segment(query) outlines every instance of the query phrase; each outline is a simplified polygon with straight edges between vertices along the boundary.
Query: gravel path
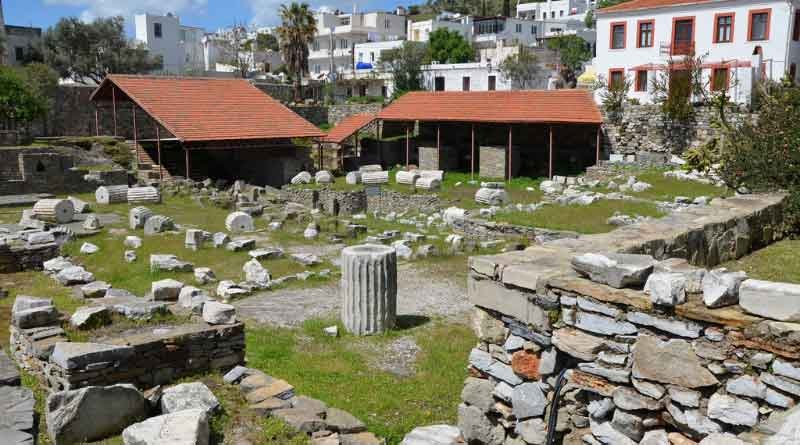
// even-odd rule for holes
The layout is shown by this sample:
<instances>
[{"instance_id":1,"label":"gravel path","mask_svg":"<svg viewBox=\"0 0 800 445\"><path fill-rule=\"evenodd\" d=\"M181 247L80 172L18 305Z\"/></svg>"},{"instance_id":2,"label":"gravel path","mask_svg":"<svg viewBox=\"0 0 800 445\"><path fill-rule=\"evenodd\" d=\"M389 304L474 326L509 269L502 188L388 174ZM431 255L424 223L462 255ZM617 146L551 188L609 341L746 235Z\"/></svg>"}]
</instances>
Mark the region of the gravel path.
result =
<instances>
[{"instance_id":1,"label":"gravel path","mask_svg":"<svg viewBox=\"0 0 800 445\"><path fill-rule=\"evenodd\" d=\"M309 319L338 316L340 299L338 282L331 282L316 288L294 289L263 292L234 303L243 318L278 326L296 326ZM463 320L471 306L466 299L466 283L456 282L446 277L435 276L429 271L410 264L398 265L398 316L409 316L443 317L448 319Z\"/></svg>"}]
</instances>

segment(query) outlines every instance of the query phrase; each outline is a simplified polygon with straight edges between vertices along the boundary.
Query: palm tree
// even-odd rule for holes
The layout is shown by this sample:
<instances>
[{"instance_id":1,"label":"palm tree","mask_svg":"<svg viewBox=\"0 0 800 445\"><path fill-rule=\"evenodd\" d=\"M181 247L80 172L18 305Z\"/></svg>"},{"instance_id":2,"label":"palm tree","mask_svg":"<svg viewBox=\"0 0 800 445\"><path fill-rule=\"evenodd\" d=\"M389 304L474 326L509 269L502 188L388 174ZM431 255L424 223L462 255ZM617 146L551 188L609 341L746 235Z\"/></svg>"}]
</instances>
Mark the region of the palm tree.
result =
<instances>
[{"instance_id":1,"label":"palm tree","mask_svg":"<svg viewBox=\"0 0 800 445\"><path fill-rule=\"evenodd\" d=\"M316 21L307 3L299 3L293 2L289 6L281 5L280 12L282 23L277 31L284 60L290 72L294 73L294 81L295 85L294 94L295 101L301 101L302 75L308 72L308 65L309 45L313 43L316 32Z\"/></svg>"}]
</instances>

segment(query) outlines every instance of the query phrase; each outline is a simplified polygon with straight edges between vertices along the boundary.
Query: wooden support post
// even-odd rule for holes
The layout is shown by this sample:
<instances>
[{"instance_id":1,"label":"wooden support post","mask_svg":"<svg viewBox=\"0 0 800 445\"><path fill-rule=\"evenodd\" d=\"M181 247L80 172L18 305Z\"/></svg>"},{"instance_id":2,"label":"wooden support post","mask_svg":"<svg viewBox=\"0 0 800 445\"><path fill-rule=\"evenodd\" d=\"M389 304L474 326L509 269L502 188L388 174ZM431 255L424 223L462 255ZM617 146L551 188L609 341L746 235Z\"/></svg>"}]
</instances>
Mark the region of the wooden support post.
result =
<instances>
[{"instance_id":1,"label":"wooden support post","mask_svg":"<svg viewBox=\"0 0 800 445\"><path fill-rule=\"evenodd\" d=\"M138 144L137 139L137 134L136 111L136 105L134 102L132 105L133 127L133 141L135 150L137 171L140 163L140 156Z\"/></svg>"},{"instance_id":2,"label":"wooden support post","mask_svg":"<svg viewBox=\"0 0 800 445\"><path fill-rule=\"evenodd\" d=\"M472 124L471 129L471 180L474 180L475 154L475 126L476 125Z\"/></svg>"},{"instance_id":3,"label":"wooden support post","mask_svg":"<svg viewBox=\"0 0 800 445\"><path fill-rule=\"evenodd\" d=\"M99 113L96 103L95 106L95 122L96 136L100 137L99 122Z\"/></svg>"},{"instance_id":4,"label":"wooden support post","mask_svg":"<svg viewBox=\"0 0 800 445\"><path fill-rule=\"evenodd\" d=\"M553 156L553 130L552 126L548 126L549 136L549 170L548 168L549 174L549 178L552 179L553 175L553 161L554 163Z\"/></svg>"},{"instance_id":5,"label":"wooden support post","mask_svg":"<svg viewBox=\"0 0 800 445\"><path fill-rule=\"evenodd\" d=\"M441 125L437 124L437 170L442 170L441 165L441 152L440 133L440 126Z\"/></svg>"},{"instance_id":6,"label":"wooden support post","mask_svg":"<svg viewBox=\"0 0 800 445\"><path fill-rule=\"evenodd\" d=\"M513 126L509 125L508 132L508 171L507 180L511 181L512 177L512 127Z\"/></svg>"},{"instance_id":7,"label":"wooden support post","mask_svg":"<svg viewBox=\"0 0 800 445\"><path fill-rule=\"evenodd\" d=\"M410 164L410 133L408 125L406 127L406 169L408 169Z\"/></svg>"},{"instance_id":8,"label":"wooden support post","mask_svg":"<svg viewBox=\"0 0 800 445\"><path fill-rule=\"evenodd\" d=\"M158 124L156 124L156 135L157 153L159 169L159 186L161 187L163 180L163 170L161 152L160 136L160 132Z\"/></svg>"},{"instance_id":9,"label":"wooden support post","mask_svg":"<svg viewBox=\"0 0 800 445\"><path fill-rule=\"evenodd\" d=\"M189 151L184 145L185 159L185 177L186 181L191 179L190 174L190 166Z\"/></svg>"},{"instance_id":10,"label":"wooden support post","mask_svg":"<svg viewBox=\"0 0 800 445\"><path fill-rule=\"evenodd\" d=\"M116 92L115 94L116 89L112 86L112 110L113 118L114 132L114 136L116 137L118 133L117 128L117 124L116 103Z\"/></svg>"},{"instance_id":11,"label":"wooden support post","mask_svg":"<svg viewBox=\"0 0 800 445\"><path fill-rule=\"evenodd\" d=\"M596 135L596 164L594 165L599 165L600 158L600 154L601 148L600 150L601 136L601 130L602 126L598 125Z\"/></svg>"},{"instance_id":12,"label":"wooden support post","mask_svg":"<svg viewBox=\"0 0 800 445\"><path fill-rule=\"evenodd\" d=\"M355 146L356 156L360 156L360 137L359 139L360 134L360 130L357 130L355 136ZM344 158L342 153L342 168L344 168L343 161Z\"/></svg>"}]
</instances>

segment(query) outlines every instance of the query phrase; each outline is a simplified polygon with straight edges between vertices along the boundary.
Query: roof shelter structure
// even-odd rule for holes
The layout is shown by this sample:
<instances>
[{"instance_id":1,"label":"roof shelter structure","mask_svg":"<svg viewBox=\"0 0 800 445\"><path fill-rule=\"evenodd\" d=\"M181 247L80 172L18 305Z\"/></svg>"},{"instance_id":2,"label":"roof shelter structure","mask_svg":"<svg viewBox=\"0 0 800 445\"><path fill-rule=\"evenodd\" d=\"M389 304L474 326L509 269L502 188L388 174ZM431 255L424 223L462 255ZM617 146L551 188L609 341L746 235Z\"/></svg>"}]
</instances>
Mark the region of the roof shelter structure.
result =
<instances>
[{"instance_id":1,"label":"roof shelter structure","mask_svg":"<svg viewBox=\"0 0 800 445\"><path fill-rule=\"evenodd\" d=\"M423 127L427 126L432 140L434 129L436 144L433 164L440 170L446 165L456 165L444 161L443 156L443 129L452 129L469 134L469 154L458 149L467 143L465 139L458 140L451 138L453 151L469 160L469 171L474 177L476 165L476 140L491 138L494 145L502 138L504 147L499 147L505 170L496 172L508 179L520 173L520 166L513 163L530 163L529 157L539 156L542 160L541 171L550 177L554 175L555 164L558 156L556 140L561 139L566 147L567 141L580 152L580 156L587 157L586 147L592 145L591 162L599 162L602 116L590 92L585 90L526 90L520 91L432 92L410 92L401 97L380 112L377 117L384 125L388 122L404 126L406 139L406 165L411 164L410 132L417 124L423 134ZM575 133L590 135L591 142L587 136L575 141ZM481 176L485 175L483 171L485 162L481 159ZM483 143L479 155L485 156ZM546 160L543 151L541 146L546 146ZM476 134L477 129L484 134ZM519 149L524 153L514 153ZM420 158L420 164L426 162Z\"/></svg>"},{"instance_id":2,"label":"roof shelter structure","mask_svg":"<svg viewBox=\"0 0 800 445\"><path fill-rule=\"evenodd\" d=\"M320 139L320 143L333 144L340 146L339 154L340 158L338 161L339 166L343 165L346 156L345 151L346 146L348 146L347 141L354 139L352 147L357 152L359 147L359 135L362 130L372 124L378 117L374 114L362 113L349 116L345 118L329 131L324 137ZM319 159L322 163L322 144L319 145L320 153ZM353 157L357 157L359 153L353 153Z\"/></svg>"},{"instance_id":3,"label":"roof shelter structure","mask_svg":"<svg viewBox=\"0 0 800 445\"><path fill-rule=\"evenodd\" d=\"M96 108L96 134L100 134L99 104L111 105L113 134L130 136L137 151L137 163L147 158L147 153L139 153L141 144L148 143L155 144L160 179L164 179L165 169L162 159L162 145L176 146L184 151L184 167L176 169L190 179L193 172L189 153L225 150L232 153L220 153L205 160L209 171L213 171L218 160L235 157L235 152L242 150L258 154L267 154L274 150L285 150L292 146L292 138L322 138L324 132L257 88L245 79L233 79L120 75L108 75L90 97ZM226 168L235 169L237 164L229 162ZM243 158L239 163L248 162Z\"/></svg>"}]
</instances>

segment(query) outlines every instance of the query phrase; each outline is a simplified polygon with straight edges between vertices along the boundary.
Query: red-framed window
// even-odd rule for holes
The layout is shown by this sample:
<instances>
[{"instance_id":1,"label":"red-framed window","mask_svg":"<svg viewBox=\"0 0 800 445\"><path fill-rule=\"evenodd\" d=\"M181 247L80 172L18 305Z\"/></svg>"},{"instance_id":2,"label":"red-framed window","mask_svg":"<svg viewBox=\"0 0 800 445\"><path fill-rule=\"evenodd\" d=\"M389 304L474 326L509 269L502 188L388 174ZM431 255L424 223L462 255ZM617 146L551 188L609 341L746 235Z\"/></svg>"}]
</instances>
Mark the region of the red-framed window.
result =
<instances>
[{"instance_id":1,"label":"red-framed window","mask_svg":"<svg viewBox=\"0 0 800 445\"><path fill-rule=\"evenodd\" d=\"M648 70L637 70L635 76L635 91L640 92L646 92L648 85Z\"/></svg>"},{"instance_id":2,"label":"red-framed window","mask_svg":"<svg viewBox=\"0 0 800 445\"><path fill-rule=\"evenodd\" d=\"M728 89L729 85L730 71L728 67L724 66L716 66L711 68L711 91L723 91Z\"/></svg>"},{"instance_id":3,"label":"red-framed window","mask_svg":"<svg viewBox=\"0 0 800 445\"><path fill-rule=\"evenodd\" d=\"M610 36L609 49L625 49L626 45L627 30L627 26L626 22L612 22L610 25Z\"/></svg>"},{"instance_id":4,"label":"red-framed window","mask_svg":"<svg viewBox=\"0 0 800 445\"><path fill-rule=\"evenodd\" d=\"M654 46L655 32L655 20L651 19L649 20L642 20L638 21L637 26L637 48L648 48Z\"/></svg>"},{"instance_id":5,"label":"red-framed window","mask_svg":"<svg viewBox=\"0 0 800 445\"><path fill-rule=\"evenodd\" d=\"M793 27L793 32L792 37L794 41L799 41L800 39L800 9L795 12Z\"/></svg>"},{"instance_id":6,"label":"red-framed window","mask_svg":"<svg viewBox=\"0 0 800 445\"><path fill-rule=\"evenodd\" d=\"M610 89L622 87L625 81L624 74L624 69L619 68L609 70L608 85Z\"/></svg>"},{"instance_id":7,"label":"red-framed window","mask_svg":"<svg viewBox=\"0 0 800 445\"><path fill-rule=\"evenodd\" d=\"M769 40L771 23L771 8L765 9L749 10L748 31L748 41L762 41Z\"/></svg>"},{"instance_id":8,"label":"red-framed window","mask_svg":"<svg viewBox=\"0 0 800 445\"><path fill-rule=\"evenodd\" d=\"M689 16L685 17L673 17L672 38L671 47L673 55L685 55L689 54L693 51L695 44L695 16Z\"/></svg>"},{"instance_id":9,"label":"red-framed window","mask_svg":"<svg viewBox=\"0 0 800 445\"><path fill-rule=\"evenodd\" d=\"M714 43L730 43L734 41L735 18L735 13L720 13L715 15L714 20Z\"/></svg>"}]
</instances>

